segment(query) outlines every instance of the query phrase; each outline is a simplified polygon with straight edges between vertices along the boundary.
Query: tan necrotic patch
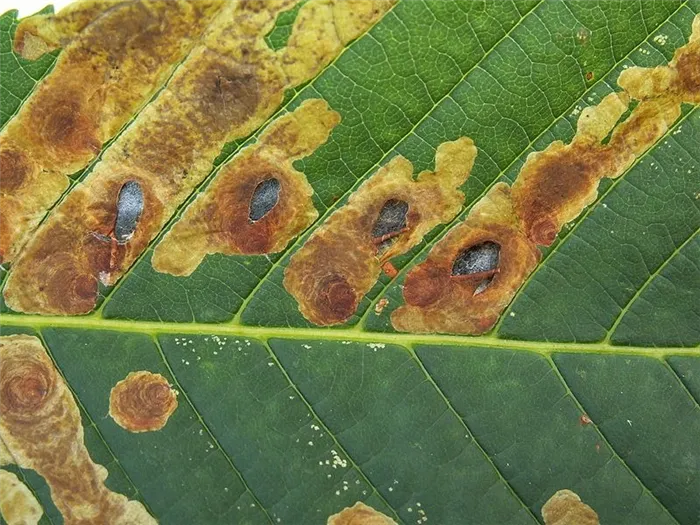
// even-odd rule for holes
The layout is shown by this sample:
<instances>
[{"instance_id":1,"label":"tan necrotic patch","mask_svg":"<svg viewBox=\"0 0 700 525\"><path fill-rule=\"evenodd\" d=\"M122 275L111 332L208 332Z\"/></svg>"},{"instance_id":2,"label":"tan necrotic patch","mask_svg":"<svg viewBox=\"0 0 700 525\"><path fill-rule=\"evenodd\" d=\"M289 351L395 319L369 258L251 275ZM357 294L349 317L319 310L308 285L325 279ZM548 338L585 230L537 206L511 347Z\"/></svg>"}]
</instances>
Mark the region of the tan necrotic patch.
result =
<instances>
[{"instance_id":1,"label":"tan necrotic patch","mask_svg":"<svg viewBox=\"0 0 700 525\"><path fill-rule=\"evenodd\" d=\"M281 103L285 90L313 77L354 37L368 28L393 5L392 1L374 0L371 4L360 0L310 0L300 9L287 47L273 52L263 38L273 27L277 14L296 4L293 0L264 1L228 2L207 30L201 44L194 49L156 100L145 108L134 122L105 153L91 174L62 201L38 230L14 265L4 291L7 305L17 311L47 314L76 314L89 312L96 303L98 280L107 285L113 284L145 248L179 206L210 171L212 162L226 142L246 136L263 124ZM144 194L143 213L129 242L112 248L93 233L108 233L113 227L119 189L129 180L139 182ZM295 57L320 49L329 49L320 62L301 63ZM315 17L318 4L333 13L334 32L328 33L327 19Z\"/></svg>"},{"instance_id":2,"label":"tan necrotic patch","mask_svg":"<svg viewBox=\"0 0 700 525\"><path fill-rule=\"evenodd\" d=\"M461 138L456 141L443 143L437 149L434 172L424 171L414 181L412 163L400 156L395 157L364 183L351 195L347 203L333 214L306 242L292 258L284 274L284 287L299 302L299 309L306 319L318 325L331 325L344 322L352 316L362 298L371 288L379 276L382 265L393 257L405 253L421 241L424 235L437 225L451 220L461 207L465 195L458 189L468 177L476 156L476 148L469 138Z\"/></svg>"},{"instance_id":3,"label":"tan necrotic patch","mask_svg":"<svg viewBox=\"0 0 700 525\"><path fill-rule=\"evenodd\" d=\"M693 19L691 35L687 44L677 49L669 65L650 68L634 67L627 69L620 74L618 84L634 98L640 100L645 100L660 97L669 97L678 101L695 104L700 104L700 13Z\"/></svg>"},{"instance_id":4,"label":"tan necrotic patch","mask_svg":"<svg viewBox=\"0 0 700 525\"><path fill-rule=\"evenodd\" d=\"M667 97L641 101L623 122L617 123L628 108L629 97L624 93L611 93L596 106L584 109L579 118L576 134L569 145L557 140L544 150L530 154L511 188L499 183L477 204L464 222L456 226L431 251L427 260L408 273L403 290L406 305L393 312L392 322L395 329L405 331L481 334L490 329L539 261L538 245L551 245L565 224L577 218L586 207L597 199L600 180L605 177L616 178L629 169L635 160L661 138L680 115L680 101ZM482 271L454 272L455 268L468 267L464 260L488 257L488 246L483 243L496 245L491 251L498 254L498 263Z\"/></svg>"},{"instance_id":5,"label":"tan necrotic patch","mask_svg":"<svg viewBox=\"0 0 700 525\"><path fill-rule=\"evenodd\" d=\"M80 413L73 397L38 338L26 335L0 336L0 437L19 467L34 470L45 479L50 488L53 501L68 525L84 525L100 523L115 525L150 525L156 523L140 502L130 501L124 496L110 491L104 484L108 470L93 462L85 446Z\"/></svg>"},{"instance_id":6,"label":"tan necrotic patch","mask_svg":"<svg viewBox=\"0 0 700 525\"><path fill-rule=\"evenodd\" d=\"M40 85L0 135L0 262L13 261L45 213L68 187L70 175L83 168L98 155L104 142L113 136L162 84L198 38L211 18L221 7L223 0L200 0L193 2L182 0L142 0L134 2L82 2L57 15L42 15L26 19L19 24L15 44L21 50L27 51L27 41L34 42L31 47L36 48L39 36L53 46L66 45L50 75Z\"/></svg>"},{"instance_id":7,"label":"tan necrotic patch","mask_svg":"<svg viewBox=\"0 0 700 525\"><path fill-rule=\"evenodd\" d=\"M546 525L599 525L599 519L597 514L592 508L585 504L577 494L567 489L563 489L556 492L545 504L542 509L542 515Z\"/></svg>"},{"instance_id":8,"label":"tan necrotic patch","mask_svg":"<svg viewBox=\"0 0 700 525\"><path fill-rule=\"evenodd\" d=\"M118 382L110 393L109 414L119 426L131 432L139 432L156 431L163 428L177 407L177 393L163 376L146 371L131 372L125 379Z\"/></svg>"},{"instance_id":9,"label":"tan necrotic patch","mask_svg":"<svg viewBox=\"0 0 700 525\"><path fill-rule=\"evenodd\" d=\"M0 512L7 525L37 525L43 514L43 509L28 487L13 473L0 469Z\"/></svg>"},{"instance_id":10,"label":"tan necrotic patch","mask_svg":"<svg viewBox=\"0 0 700 525\"><path fill-rule=\"evenodd\" d=\"M406 276L403 293L406 304L392 313L392 323L397 330L416 332L440 332L478 334L485 332L494 324L525 278L535 267L540 257L540 252L524 233L511 201L511 192L508 184L498 183L472 209L465 221L453 228L431 251L426 261L413 268Z\"/></svg>"},{"instance_id":11,"label":"tan necrotic patch","mask_svg":"<svg viewBox=\"0 0 700 525\"><path fill-rule=\"evenodd\" d=\"M565 145L560 141L553 142L543 151L530 153L513 186L513 200L516 212L523 221L525 231L531 241L539 245L551 245L564 225L574 219L597 198L599 182L604 177L615 178L625 172L639 155L643 153L657 141L680 115L680 104L669 100L650 101L639 104L625 121L615 127L623 113L627 110L629 99L625 93L612 93L604 98L600 104L584 109L579 118L577 132L570 144ZM614 130L607 145L602 141Z\"/></svg>"},{"instance_id":12,"label":"tan necrotic patch","mask_svg":"<svg viewBox=\"0 0 700 525\"><path fill-rule=\"evenodd\" d=\"M389 517L369 506L361 502L358 502L351 507L347 507L340 512L329 517L327 521L327 525L396 525L395 521Z\"/></svg>"},{"instance_id":13,"label":"tan necrotic patch","mask_svg":"<svg viewBox=\"0 0 700 525\"><path fill-rule=\"evenodd\" d=\"M319 216L311 200L313 192L304 175L293 168L292 162L309 155L329 138L330 131L340 122L340 116L329 108L327 102L320 100L307 100L295 111L276 120L261 136L257 144L247 148L222 168L221 172L203 194L199 196L157 246L152 259L153 267L158 271L182 276L191 274L206 254L214 253L235 254L260 254L280 252L289 241L309 226Z\"/></svg>"}]
</instances>

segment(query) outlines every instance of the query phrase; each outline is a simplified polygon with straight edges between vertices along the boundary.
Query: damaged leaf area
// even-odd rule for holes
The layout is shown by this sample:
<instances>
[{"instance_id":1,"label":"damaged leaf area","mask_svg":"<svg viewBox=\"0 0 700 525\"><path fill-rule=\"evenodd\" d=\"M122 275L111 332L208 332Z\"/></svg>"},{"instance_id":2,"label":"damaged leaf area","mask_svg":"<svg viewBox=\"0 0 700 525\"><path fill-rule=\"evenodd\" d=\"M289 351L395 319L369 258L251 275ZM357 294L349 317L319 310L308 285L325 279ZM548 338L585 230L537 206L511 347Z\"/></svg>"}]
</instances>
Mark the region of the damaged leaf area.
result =
<instances>
[{"instance_id":1,"label":"damaged leaf area","mask_svg":"<svg viewBox=\"0 0 700 525\"><path fill-rule=\"evenodd\" d=\"M176 65L193 46L211 18L223 6L220 0L177 1L161 0L144 0L133 2L82 2L57 15L39 15L25 19L19 24L15 37L15 49L26 58L34 58L59 46L65 46L52 72L21 108L0 135L0 262L13 261L46 212L69 186L69 176L83 168L98 155L104 143L115 134L165 81Z\"/></svg>"},{"instance_id":2,"label":"damaged leaf area","mask_svg":"<svg viewBox=\"0 0 700 525\"><path fill-rule=\"evenodd\" d=\"M660 97L669 98L682 102L694 104L700 104L700 17L696 16L692 25L692 32L687 44L677 49L669 65L652 68L632 67L622 72L617 83L635 99L644 100Z\"/></svg>"},{"instance_id":3,"label":"damaged leaf area","mask_svg":"<svg viewBox=\"0 0 700 525\"><path fill-rule=\"evenodd\" d=\"M325 101L315 99L306 101L295 111L274 121L260 137L257 144L246 149L224 166L210 187L194 201L155 249L152 261L153 267L158 271L182 276L191 274L206 254L215 253L234 254L262 254L279 252L295 237L310 225L319 216L311 199L313 192L304 175L293 168L293 161L308 156L327 140L331 131L340 121L339 114L331 110Z\"/></svg>"},{"instance_id":4,"label":"damaged leaf area","mask_svg":"<svg viewBox=\"0 0 700 525\"><path fill-rule=\"evenodd\" d=\"M299 309L306 319L318 325L330 325L342 323L352 316L362 298L371 288L379 277L382 265L393 257L405 253L420 242L425 234L439 224L449 222L458 212L464 197L459 188L468 178L476 156L476 148L470 139L464 137L455 141L441 144L436 151L434 172L424 171L414 180L412 163L400 156L395 157L359 187L349 198L347 204L331 215L327 221L317 229L292 258L284 273L284 287L299 303Z\"/></svg>"},{"instance_id":5,"label":"damaged leaf area","mask_svg":"<svg viewBox=\"0 0 700 525\"><path fill-rule=\"evenodd\" d=\"M511 189L504 183L497 184L474 208L464 222L456 226L432 248L427 260L407 273L403 293L406 305L392 313L392 324L396 331L481 334L493 327L518 290L535 268L540 258L537 246L550 246L564 226L575 219L598 197L598 187L602 178L616 178L628 170L635 160L664 136L681 115L681 101L676 97L667 96L641 101L623 122L617 123L628 109L629 95L623 92L608 94L598 105L586 108L580 114L576 134L568 145L556 140L542 151L529 154Z\"/></svg>"},{"instance_id":6,"label":"damaged leaf area","mask_svg":"<svg viewBox=\"0 0 700 525\"><path fill-rule=\"evenodd\" d=\"M522 219L527 236L535 244L548 246L552 244L563 226L574 219L597 198L599 181L604 177L615 178L626 171L638 156L643 153L665 134L670 126L680 115L680 104L667 100L642 102L635 108L627 119L616 127L617 121L627 109L628 98L625 93L613 93L604 98L600 104L583 110L579 118L577 134L568 146L557 140L543 151L531 153L512 187L512 195L516 213ZM601 143L614 128L612 136L607 144Z\"/></svg>"},{"instance_id":7,"label":"damaged leaf area","mask_svg":"<svg viewBox=\"0 0 700 525\"><path fill-rule=\"evenodd\" d=\"M53 502L61 513L66 524L99 523L143 525L156 523L140 502L129 500L124 496L111 491L103 484L108 474L105 468L93 462L85 446L80 412L72 395L38 338L25 335L0 336L0 438L19 467L34 470L45 479L51 490Z\"/></svg>"},{"instance_id":8,"label":"damaged leaf area","mask_svg":"<svg viewBox=\"0 0 700 525\"><path fill-rule=\"evenodd\" d=\"M162 0L80 0L61 12L20 19L14 9L0 17L0 133L23 145L40 134L24 116L55 74L83 97L81 120L95 126L88 154L59 156L56 142L35 138L29 158L0 148L0 190L24 206L44 197L48 205L20 248L0 268L0 523L48 525L579 525L700 525L700 480L700 111L692 90L700 0L637 2L598 0L404 0L393 2L358 0L174 0L160 17ZM55 65L69 58L123 9L130 12L116 37L84 60L108 75L80 83ZM170 31L162 18L207 9L187 31L165 60L140 35ZM8 174L28 160L48 186L53 168L70 186L54 201L40 183L15 194ZM124 121L111 135L101 134L119 99L160 74L164 73ZM148 73L133 82L119 74L137 56Z\"/></svg>"},{"instance_id":9,"label":"damaged leaf area","mask_svg":"<svg viewBox=\"0 0 700 525\"><path fill-rule=\"evenodd\" d=\"M485 197L474 206L465 221L453 228L431 251L426 261L413 268L406 277L403 293L406 304L392 313L392 323L397 330L418 332L483 333L494 324L526 277L533 270L540 258L540 252L524 233L512 204L510 187L503 182L494 186Z\"/></svg>"},{"instance_id":10,"label":"damaged leaf area","mask_svg":"<svg viewBox=\"0 0 700 525\"><path fill-rule=\"evenodd\" d=\"M155 101L146 107L134 122L106 151L94 169L55 209L33 237L15 263L3 293L7 305L19 312L50 314L77 314L91 312L97 300L99 283L113 285L161 229L172 214L209 172L213 161L227 141L244 137L259 127L282 102L285 90L313 77L353 38L376 22L393 4L389 1L346 1L310 0L299 10L287 47L273 52L263 39L274 25L277 14L293 6L293 0L278 0L274 2L247 2L227 3L207 29L202 43L194 48ZM127 181L135 181L143 189L143 212L129 241L114 248L93 234L109 235L115 224L117 211L115 205L119 191Z\"/></svg>"},{"instance_id":11,"label":"damaged leaf area","mask_svg":"<svg viewBox=\"0 0 700 525\"><path fill-rule=\"evenodd\" d=\"M397 525L394 520L369 506L359 501L354 506L345 508L337 514L332 515L328 518L327 525Z\"/></svg>"},{"instance_id":12,"label":"damaged leaf area","mask_svg":"<svg viewBox=\"0 0 700 525\"><path fill-rule=\"evenodd\" d=\"M21 482L15 474L2 469L0 469L0 513L6 521L8 525L37 525L43 514L42 508L36 498L25 484Z\"/></svg>"},{"instance_id":13,"label":"damaged leaf area","mask_svg":"<svg viewBox=\"0 0 700 525\"><path fill-rule=\"evenodd\" d=\"M542 516L546 525L599 525L599 521L598 516L594 510L583 502L577 494L570 490L566 489L556 492L545 504L542 509Z\"/></svg>"},{"instance_id":14,"label":"damaged leaf area","mask_svg":"<svg viewBox=\"0 0 700 525\"><path fill-rule=\"evenodd\" d=\"M146 371L131 372L124 380L118 382L110 393L109 414L119 426L131 432L139 432L156 431L163 428L177 407L177 393L163 376Z\"/></svg>"}]
</instances>

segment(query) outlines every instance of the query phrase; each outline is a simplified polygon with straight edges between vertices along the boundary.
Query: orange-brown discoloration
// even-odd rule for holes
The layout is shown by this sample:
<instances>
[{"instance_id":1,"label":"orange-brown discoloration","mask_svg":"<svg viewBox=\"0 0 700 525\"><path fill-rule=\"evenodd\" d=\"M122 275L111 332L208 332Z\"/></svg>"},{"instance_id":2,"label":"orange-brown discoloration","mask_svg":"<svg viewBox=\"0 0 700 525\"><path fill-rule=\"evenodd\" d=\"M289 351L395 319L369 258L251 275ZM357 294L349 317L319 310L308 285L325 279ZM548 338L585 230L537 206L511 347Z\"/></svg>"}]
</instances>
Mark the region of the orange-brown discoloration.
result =
<instances>
[{"instance_id":1,"label":"orange-brown discoloration","mask_svg":"<svg viewBox=\"0 0 700 525\"><path fill-rule=\"evenodd\" d=\"M149 239L143 235L142 223L153 224L161 221L163 207L154 191L151 180L125 168L113 170L104 180L104 184L92 187L78 186L40 231L41 242L31 242L23 254L32 261L24 265L22 256L14 266L4 295L9 305L21 305L22 310L73 314L88 311L93 308L98 295L98 282L108 285L113 283L114 275L122 271L126 260L147 247ZM125 244L114 244L105 239L113 231L117 214L117 198L124 183L130 180L138 181L143 189L145 206L133 236Z\"/></svg>"},{"instance_id":2,"label":"orange-brown discoloration","mask_svg":"<svg viewBox=\"0 0 700 525\"><path fill-rule=\"evenodd\" d=\"M167 421L177 407L177 393L163 376L146 371L131 372L124 380L118 382L111 391L109 413L118 425L131 432L142 432L159 430L164 427Z\"/></svg>"},{"instance_id":3,"label":"orange-brown discoloration","mask_svg":"<svg viewBox=\"0 0 700 525\"><path fill-rule=\"evenodd\" d=\"M140 503L108 490L104 484L107 474L106 469L92 461L84 444L83 430L79 410L70 392L37 338L24 335L0 337L0 437L20 467L34 470L45 479L50 488L53 501L63 516L65 523L71 525L87 525L99 523L118 525L150 525L156 523Z\"/></svg>"},{"instance_id":4,"label":"orange-brown discoloration","mask_svg":"<svg viewBox=\"0 0 700 525\"><path fill-rule=\"evenodd\" d=\"M63 298L53 295L62 286L52 282L57 277L72 283L80 280L80 290L88 289L100 279L106 284L114 283L164 225L169 217L209 172L213 160L227 141L246 136L260 126L282 102L284 90L314 75L326 62L307 67L303 76L297 68L291 81L291 69L295 62L285 62L291 47L305 46L321 48L330 45L315 28L314 18L304 17L307 31L320 36L317 40L298 39L276 52L269 49L263 37L273 28L277 14L292 7L294 0L270 0L263 2L228 2L207 31L202 43L194 49L156 100L144 109L138 118L105 153L102 160L93 171L57 208L36 234L14 266L4 292L7 304L14 310L36 313L71 314L86 313L94 307L96 296L84 299L78 293ZM89 249L91 232L112 228L113 218L108 214L116 198L111 185L121 187L129 178L139 181L145 191L144 213L132 238L122 247L123 255L106 270L101 248ZM300 9L299 17L318 3L335 3L331 0L310 0ZM60 277L50 266L51 258L67 265ZM61 238L74 237L67 245L58 245L51 239L57 232ZM393 2L374 1L381 13L387 11ZM366 29L376 18L363 18ZM291 33L300 31L298 23ZM81 246L76 256L75 245Z\"/></svg>"},{"instance_id":5,"label":"orange-brown discoloration","mask_svg":"<svg viewBox=\"0 0 700 525\"><path fill-rule=\"evenodd\" d=\"M310 225L318 215L311 200L313 191L303 175L292 167L293 161L308 155L327 140L330 132L340 120L340 116L329 108L324 100L307 100L295 111L275 121L262 135L257 144L245 150L226 165L213 183L186 211L183 216L166 235L154 252L152 263L156 270L176 275L189 275L199 264L205 255L210 253L239 254L259 254L279 252L290 240ZM251 200L258 185L272 177L279 182L279 202L259 220L250 220L249 215Z\"/></svg>"},{"instance_id":6,"label":"orange-brown discoloration","mask_svg":"<svg viewBox=\"0 0 700 525\"><path fill-rule=\"evenodd\" d=\"M43 514L43 510L36 498L25 484L21 482L17 476L13 473L0 469L0 513L8 525L37 525Z\"/></svg>"},{"instance_id":7,"label":"orange-brown discoloration","mask_svg":"<svg viewBox=\"0 0 700 525\"><path fill-rule=\"evenodd\" d=\"M358 502L351 507L347 507L340 512L329 517L327 521L327 525L396 525L395 521L389 517L370 507L361 502Z\"/></svg>"},{"instance_id":8,"label":"orange-brown discoloration","mask_svg":"<svg viewBox=\"0 0 700 525\"><path fill-rule=\"evenodd\" d=\"M627 108L628 99L626 95L614 93L604 98L598 106L586 108L579 118L577 134L569 145L565 145L560 141L555 141L543 151L531 153L512 187L512 193L515 210L524 223L525 232L532 242L539 245L551 245L563 226L577 217L585 207L597 198L599 181L604 177L615 178L625 172L637 157L654 144L680 115L680 104L671 100L663 99L641 103L624 122L615 127L618 120ZM608 144L601 143L614 127L614 132Z\"/></svg>"},{"instance_id":9,"label":"orange-brown discoloration","mask_svg":"<svg viewBox=\"0 0 700 525\"><path fill-rule=\"evenodd\" d=\"M660 97L671 98L677 101L695 104L700 104L700 14L695 16L692 26L692 32L687 44L677 49L671 62L666 66L651 68L632 67L622 72L619 77L618 84L629 93L631 97L640 100L645 100Z\"/></svg>"},{"instance_id":10,"label":"orange-brown discoloration","mask_svg":"<svg viewBox=\"0 0 700 525\"><path fill-rule=\"evenodd\" d=\"M33 17L21 22L15 44L26 52L29 40L36 50L36 38L50 46L67 44L54 69L0 134L3 179L14 181L9 187L3 187L0 199L0 256L5 262L14 260L31 233L47 210L68 187L68 176L81 169L97 156L104 142L114 135L167 78L176 63L184 57L211 18L221 7L223 0L174 1L162 0L141 0L133 2L89 1L75 5L57 15ZM23 163L5 163L6 158L13 155L33 160L32 176L22 176ZM79 32L69 43L63 40Z\"/></svg>"},{"instance_id":11,"label":"orange-brown discoloration","mask_svg":"<svg viewBox=\"0 0 700 525\"><path fill-rule=\"evenodd\" d=\"M510 189L507 184L499 183L493 187L485 197L474 206L466 220L455 227L432 249L426 261L413 268L406 277L403 294L407 304L392 313L392 323L397 330L419 332L437 332L479 334L485 332L494 324L525 278L535 267L540 257L540 251L522 232L520 223L512 208ZM454 262L463 251L486 242L496 243L500 248L498 265L493 271L463 275L453 275ZM480 286L485 289L477 291Z\"/></svg>"},{"instance_id":12,"label":"orange-brown discoloration","mask_svg":"<svg viewBox=\"0 0 700 525\"><path fill-rule=\"evenodd\" d=\"M581 501L580 497L570 490L564 489L556 492L545 504L542 509L542 515L546 525L599 525L599 519L597 513L590 507Z\"/></svg>"},{"instance_id":13,"label":"orange-brown discoloration","mask_svg":"<svg viewBox=\"0 0 700 525\"><path fill-rule=\"evenodd\" d=\"M284 286L298 301L300 310L304 317L317 325L331 325L346 321L355 311L359 302L375 283L385 262L395 256L404 253L420 242L424 235L436 226L453 218L460 209L464 197L459 188L468 176L476 155L476 148L469 138L461 138L456 141L444 143L436 150L436 172L423 172L413 181L413 168L410 162L401 156L396 157L363 184L350 197L347 204L334 213L309 239L293 257L285 271ZM408 206L405 228L391 237L392 244L385 246L372 232L381 210L389 200L406 202Z\"/></svg>"}]
</instances>

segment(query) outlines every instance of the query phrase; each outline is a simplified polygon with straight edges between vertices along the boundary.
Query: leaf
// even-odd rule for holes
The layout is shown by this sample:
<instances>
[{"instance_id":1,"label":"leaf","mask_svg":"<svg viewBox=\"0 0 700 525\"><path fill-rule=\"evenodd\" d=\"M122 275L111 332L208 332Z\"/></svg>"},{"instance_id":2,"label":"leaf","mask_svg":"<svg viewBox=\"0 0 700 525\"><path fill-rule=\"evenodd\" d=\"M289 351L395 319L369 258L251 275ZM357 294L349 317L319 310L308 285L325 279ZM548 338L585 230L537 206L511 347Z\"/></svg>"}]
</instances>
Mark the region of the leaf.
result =
<instances>
[{"instance_id":1,"label":"leaf","mask_svg":"<svg viewBox=\"0 0 700 525\"><path fill-rule=\"evenodd\" d=\"M700 524L700 241L697 234L700 224L700 112L688 104L673 127L620 178L602 181L597 200L561 232L490 333L479 337L399 333L392 329L389 315L403 303L402 286L407 271L426 258L431 247L498 181L514 182L529 153L545 149L553 140L571 141L581 111L617 89L618 75L628 67L665 65L686 41L700 4L697 0L646 2L577 1L459 2L403 0L307 84L290 90L271 121L313 98L323 98L342 118L325 144L293 166L312 184L319 219L280 254L248 256L209 255L188 278L158 273L150 266L154 247L194 198L216 178L217 168L257 139L264 127L225 146L207 177L120 281L101 290L100 305L91 315L69 317L26 315L10 311L3 302L2 335L25 333L39 336L76 398L91 458L108 469L107 488L141 503L161 523L324 523L359 500L399 523L482 524L543 523L542 507L558 490L573 490L606 524ZM376 170L400 153L413 164L415 172L434 169L435 148L464 135L473 139L478 151L461 212L450 224L438 226L413 250L392 260L397 276L382 275L347 324L321 329L305 320L283 285L284 268L306 239ZM143 370L164 376L178 394L177 407L161 431L129 433L110 417L110 390L130 373ZM14 11L1 17L2 124L14 115L52 65L56 53L28 63L12 54L10 38L16 26ZM31 470L9 465L43 505L42 524L63 522L44 479ZM283 48L298 10L283 12L266 40L277 49Z\"/></svg>"}]
</instances>

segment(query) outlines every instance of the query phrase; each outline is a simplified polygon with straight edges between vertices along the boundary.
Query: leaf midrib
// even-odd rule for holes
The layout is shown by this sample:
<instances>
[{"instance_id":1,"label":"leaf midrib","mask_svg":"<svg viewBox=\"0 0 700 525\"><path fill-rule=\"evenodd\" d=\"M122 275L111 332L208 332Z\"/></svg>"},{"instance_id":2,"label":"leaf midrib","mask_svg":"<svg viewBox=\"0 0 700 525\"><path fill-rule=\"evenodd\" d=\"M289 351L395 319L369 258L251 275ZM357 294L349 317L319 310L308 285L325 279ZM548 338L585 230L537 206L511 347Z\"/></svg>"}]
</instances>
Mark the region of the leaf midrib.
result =
<instances>
[{"instance_id":1,"label":"leaf midrib","mask_svg":"<svg viewBox=\"0 0 700 525\"><path fill-rule=\"evenodd\" d=\"M269 327L223 324L163 322L75 317L45 316L14 314L3 314L0 326L11 327L28 327L40 330L44 328L67 328L89 330L104 330L155 335L164 334L212 334L253 338L264 341L273 338L301 340L353 341L392 344L404 346L417 344L434 345L444 345L529 351L547 356L555 352L641 355L662 359L672 355L700 357L700 345L693 347L651 347L614 345L603 342L579 343L543 341L526 341L500 338L492 336L477 336L375 332L363 332L351 329Z\"/></svg>"}]
</instances>

